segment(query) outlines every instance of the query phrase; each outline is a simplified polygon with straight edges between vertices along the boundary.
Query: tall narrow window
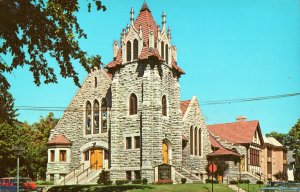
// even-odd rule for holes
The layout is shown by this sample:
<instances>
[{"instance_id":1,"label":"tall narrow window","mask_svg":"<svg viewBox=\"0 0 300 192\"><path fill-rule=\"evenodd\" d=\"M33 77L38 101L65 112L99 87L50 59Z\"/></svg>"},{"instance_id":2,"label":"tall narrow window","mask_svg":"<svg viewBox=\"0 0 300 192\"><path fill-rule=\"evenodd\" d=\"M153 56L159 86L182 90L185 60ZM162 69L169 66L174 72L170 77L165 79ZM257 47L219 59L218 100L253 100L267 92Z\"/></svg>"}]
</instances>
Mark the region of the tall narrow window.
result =
<instances>
[{"instance_id":1,"label":"tall narrow window","mask_svg":"<svg viewBox=\"0 0 300 192\"><path fill-rule=\"evenodd\" d=\"M50 150L50 161L53 162L55 161L55 150Z\"/></svg>"},{"instance_id":2,"label":"tall narrow window","mask_svg":"<svg viewBox=\"0 0 300 192\"><path fill-rule=\"evenodd\" d=\"M137 98L135 94L131 94L130 97L129 113L130 115L137 114Z\"/></svg>"},{"instance_id":3,"label":"tall narrow window","mask_svg":"<svg viewBox=\"0 0 300 192\"><path fill-rule=\"evenodd\" d=\"M103 99L101 105L101 131L102 133L107 132L107 104L106 99Z\"/></svg>"},{"instance_id":4,"label":"tall narrow window","mask_svg":"<svg viewBox=\"0 0 300 192\"><path fill-rule=\"evenodd\" d=\"M161 45L161 56L164 60L164 42L162 40Z\"/></svg>"},{"instance_id":5,"label":"tall narrow window","mask_svg":"<svg viewBox=\"0 0 300 192\"><path fill-rule=\"evenodd\" d=\"M166 97L165 94L162 98L162 114L163 116L167 116L167 106Z\"/></svg>"},{"instance_id":6,"label":"tall narrow window","mask_svg":"<svg viewBox=\"0 0 300 192\"><path fill-rule=\"evenodd\" d=\"M138 148L140 148L140 136L135 136L134 138L135 146L136 150Z\"/></svg>"},{"instance_id":7,"label":"tall narrow window","mask_svg":"<svg viewBox=\"0 0 300 192\"><path fill-rule=\"evenodd\" d=\"M191 127L190 130L190 154L193 155L193 127Z\"/></svg>"},{"instance_id":8,"label":"tall narrow window","mask_svg":"<svg viewBox=\"0 0 300 192\"><path fill-rule=\"evenodd\" d=\"M65 162L66 160L66 150L60 150L59 153L59 159L61 162Z\"/></svg>"},{"instance_id":9,"label":"tall narrow window","mask_svg":"<svg viewBox=\"0 0 300 192\"><path fill-rule=\"evenodd\" d=\"M131 149L132 147L132 142L131 137L126 137L126 149Z\"/></svg>"},{"instance_id":10,"label":"tall narrow window","mask_svg":"<svg viewBox=\"0 0 300 192\"><path fill-rule=\"evenodd\" d=\"M166 62L167 64L168 62L168 58L169 60L168 55L168 45L166 44L165 48L166 60L165 58Z\"/></svg>"},{"instance_id":11,"label":"tall narrow window","mask_svg":"<svg viewBox=\"0 0 300 192\"><path fill-rule=\"evenodd\" d=\"M94 125L93 129L94 127L93 132L94 134L98 134L99 132L99 104L97 100L95 100L94 102L93 111L94 115L93 117Z\"/></svg>"},{"instance_id":12,"label":"tall narrow window","mask_svg":"<svg viewBox=\"0 0 300 192\"><path fill-rule=\"evenodd\" d=\"M97 86L97 77L95 77L94 80L94 85L96 89Z\"/></svg>"},{"instance_id":13,"label":"tall narrow window","mask_svg":"<svg viewBox=\"0 0 300 192\"><path fill-rule=\"evenodd\" d=\"M198 144L199 148L198 146L199 150L199 151L198 155L201 156L202 152L202 136L201 138L202 134L202 131L203 130L199 129L198 134Z\"/></svg>"},{"instance_id":14,"label":"tall narrow window","mask_svg":"<svg viewBox=\"0 0 300 192\"><path fill-rule=\"evenodd\" d=\"M127 57L127 61L131 61L131 43L132 42L128 41L126 47Z\"/></svg>"},{"instance_id":15,"label":"tall narrow window","mask_svg":"<svg viewBox=\"0 0 300 192\"><path fill-rule=\"evenodd\" d=\"M86 107L86 134L91 134L91 128L92 124L91 120L92 116L91 111L91 103L89 102L87 102Z\"/></svg>"},{"instance_id":16,"label":"tall narrow window","mask_svg":"<svg viewBox=\"0 0 300 192\"><path fill-rule=\"evenodd\" d=\"M135 61L138 57L138 40L136 39L134 39L133 44L133 58Z\"/></svg>"},{"instance_id":17,"label":"tall narrow window","mask_svg":"<svg viewBox=\"0 0 300 192\"><path fill-rule=\"evenodd\" d=\"M198 146L197 139L197 127L195 127L194 134L194 155L197 155L198 153L198 149L197 151Z\"/></svg>"}]
</instances>

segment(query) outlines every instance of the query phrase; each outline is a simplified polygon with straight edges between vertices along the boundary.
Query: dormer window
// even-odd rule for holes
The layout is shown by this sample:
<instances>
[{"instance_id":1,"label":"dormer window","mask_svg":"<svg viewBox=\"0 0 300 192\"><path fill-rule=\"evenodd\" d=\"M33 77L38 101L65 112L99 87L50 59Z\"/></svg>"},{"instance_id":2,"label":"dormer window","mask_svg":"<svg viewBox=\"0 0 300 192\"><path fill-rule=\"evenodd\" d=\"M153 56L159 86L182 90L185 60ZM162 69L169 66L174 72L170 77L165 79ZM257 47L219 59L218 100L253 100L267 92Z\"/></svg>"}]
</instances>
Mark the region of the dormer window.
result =
<instances>
[{"instance_id":1,"label":"dormer window","mask_svg":"<svg viewBox=\"0 0 300 192\"><path fill-rule=\"evenodd\" d=\"M164 42L162 40L161 45L161 56L164 60Z\"/></svg>"},{"instance_id":2,"label":"dormer window","mask_svg":"<svg viewBox=\"0 0 300 192\"><path fill-rule=\"evenodd\" d=\"M136 39L134 39L133 44L133 58L134 60L138 59L138 40Z\"/></svg>"},{"instance_id":3,"label":"dormer window","mask_svg":"<svg viewBox=\"0 0 300 192\"><path fill-rule=\"evenodd\" d=\"M132 42L128 41L126 46L127 56L127 61L131 61L131 43Z\"/></svg>"}]
</instances>

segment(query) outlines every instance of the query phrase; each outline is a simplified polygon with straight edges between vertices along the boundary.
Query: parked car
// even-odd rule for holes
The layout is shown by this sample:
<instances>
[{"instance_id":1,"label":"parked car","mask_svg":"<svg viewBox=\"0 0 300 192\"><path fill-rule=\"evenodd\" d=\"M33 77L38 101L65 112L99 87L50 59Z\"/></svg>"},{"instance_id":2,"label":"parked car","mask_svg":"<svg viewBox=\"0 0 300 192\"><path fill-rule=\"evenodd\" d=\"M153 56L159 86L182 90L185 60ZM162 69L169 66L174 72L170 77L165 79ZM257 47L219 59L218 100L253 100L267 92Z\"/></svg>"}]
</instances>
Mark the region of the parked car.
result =
<instances>
[{"instance_id":1,"label":"parked car","mask_svg":"<svg viewBox=\"0 0 300 192\"><path fill-rule=\"evenodd\" d=\"M3 178L0 178L0 182L1 186L0 191L3 192L13 192L17 191L17 179L14 177L7 177ZM20 177L19 180L19 191L30 192L36 192L37 190L37 186L30 178L26 177Z\"/></svg>"},{"instance_id":2,"label":"parked car","mask_svg":"<svg viewBox=\"0 0 300 192\"><path fill-rule=\"evenodd\" d=\"M260 192L300 192L300 185L299 183L295 183L279 182L268 182L267 187L260 188L259 191Z\"/></svg>"}]
</instances>

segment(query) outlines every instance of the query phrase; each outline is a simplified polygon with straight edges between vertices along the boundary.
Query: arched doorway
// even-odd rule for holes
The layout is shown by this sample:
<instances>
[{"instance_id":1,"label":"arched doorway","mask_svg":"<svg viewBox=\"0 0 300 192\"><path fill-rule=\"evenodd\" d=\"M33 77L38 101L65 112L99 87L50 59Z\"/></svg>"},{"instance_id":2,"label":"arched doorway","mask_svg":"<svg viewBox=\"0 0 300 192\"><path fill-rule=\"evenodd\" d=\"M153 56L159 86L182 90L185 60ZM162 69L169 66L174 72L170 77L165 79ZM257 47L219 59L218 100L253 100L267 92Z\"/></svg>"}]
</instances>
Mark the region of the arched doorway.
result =
<instances>
[{"instance_id":1,"label":"arched doorway","mask_svg":"<svg viewBox=\"0 0 300 192\"><path fill-rule=\"evenodd\" d=\"M171 161L170 161L172 158L172 150L171 143L166 139L164 139L162 143L162 159L163 163L167 164L171 164Z\"/></svg>"}]
</instances>

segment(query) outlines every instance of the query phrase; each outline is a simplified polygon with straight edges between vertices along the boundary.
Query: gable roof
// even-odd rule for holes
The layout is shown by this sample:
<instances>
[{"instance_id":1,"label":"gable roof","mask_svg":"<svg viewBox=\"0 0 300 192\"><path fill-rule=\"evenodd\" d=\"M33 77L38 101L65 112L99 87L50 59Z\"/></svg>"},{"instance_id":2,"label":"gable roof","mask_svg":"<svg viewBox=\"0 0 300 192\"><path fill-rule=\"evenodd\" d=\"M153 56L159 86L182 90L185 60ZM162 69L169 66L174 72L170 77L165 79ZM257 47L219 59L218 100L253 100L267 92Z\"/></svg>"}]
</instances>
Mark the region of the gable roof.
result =
<instances>
[{"instance_id":1,"label":"gable roof","mask_svg":"<svg viewBox=\"0 0 300 192\"><path fill-rule=\"evenodd\" d=\"M223 148L223 147L210 133L209 137L209 141L210 139L211 145L215 148L220 148L218 149Z\"/></svg>"},{"instance_id":2,"label":"gable roof","mask_svg":"<svg viewBox=\"0 0 300 192\"><path fill-rule=\"evenodd\" d=\"M185 113L191 101L192 100L186 100L184 101L180 101L180 107L182 112L182 116L184 116Z\"/></svg>"},{"instance_id":3,"label":"gable roof","mask_svg":"<svg viewBox=\"0 0 300 192\"><path fill-rule=\"evenodd\" d=\"M259 123L256 119L252 121L243 121L228 123L219 124L207 125L207 129L213 134L218 136L224 141L230 142L236 144L248 144L252 143L253 137L255 133L255 131L258 129L261 137L260 127L259 129Z\"/></svg>"},{"instance_id":4,"label":"gable roof","mask_svg":"<svg viewBox=\"0 0 300 192\"><path fill-rule=\"evenodd\" d=\"M70 145L73 143L67 139L64 135L58 135L56 136L49 141L48 141L47 145Z\"/></svg>"},{"instance_id":5,"label":"gable roof","mask_svg":"<svg viewBox=\"0 0 300 192\"><path fill-rule=\"evenodd\" d=\"M237 153L224 148L221 148L213 152L208 154L207 156L211 156L209 157L216 156L226 156L224 155L233 156L240 157L241 155Z\"/></svg>"}]
</instances>

